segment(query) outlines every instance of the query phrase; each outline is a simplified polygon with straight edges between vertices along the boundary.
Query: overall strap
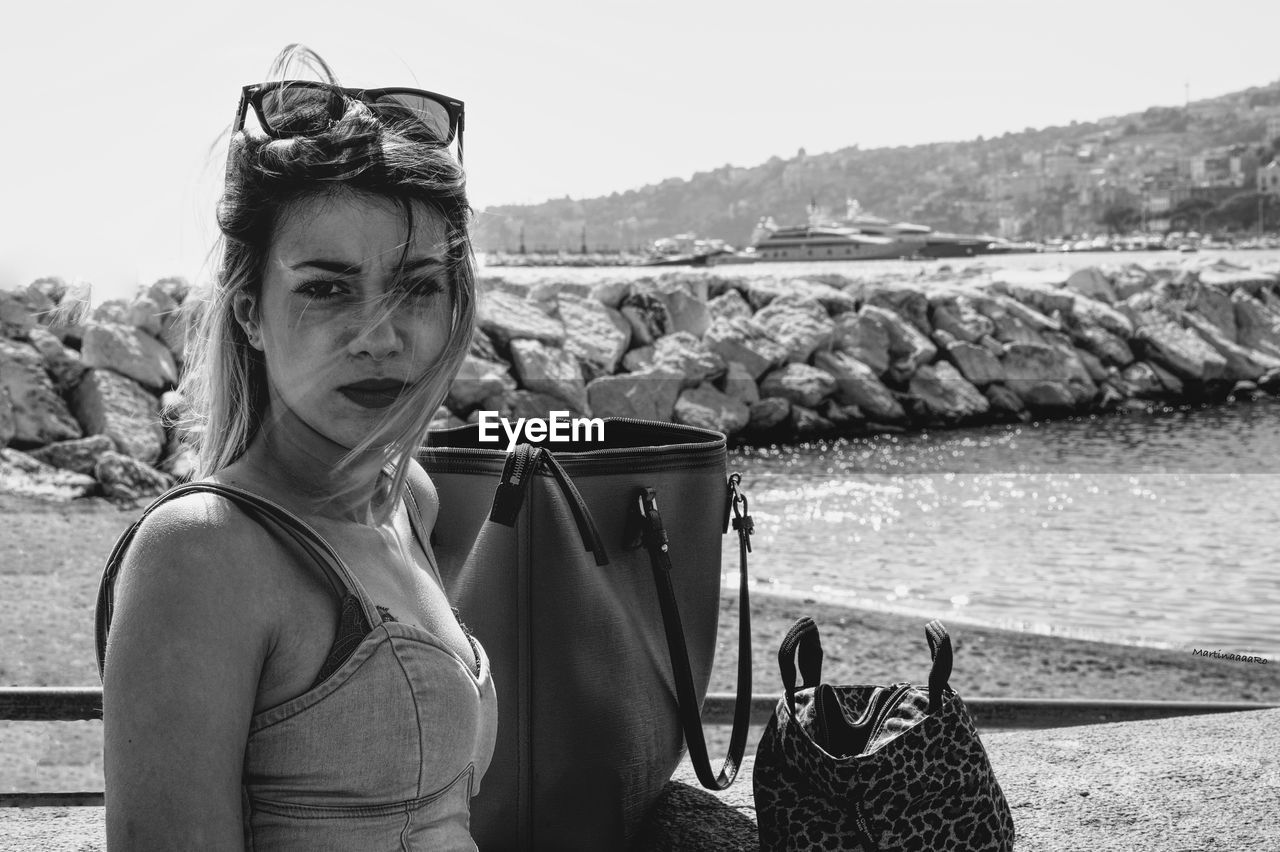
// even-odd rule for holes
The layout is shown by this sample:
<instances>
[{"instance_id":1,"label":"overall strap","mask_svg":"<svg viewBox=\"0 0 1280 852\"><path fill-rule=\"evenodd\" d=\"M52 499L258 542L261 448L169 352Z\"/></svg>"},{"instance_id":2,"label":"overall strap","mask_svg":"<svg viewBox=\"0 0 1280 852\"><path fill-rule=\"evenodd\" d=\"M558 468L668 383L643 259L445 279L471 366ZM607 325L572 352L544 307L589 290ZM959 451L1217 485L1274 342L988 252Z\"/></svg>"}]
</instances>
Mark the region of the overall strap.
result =
<instances>
[{"instance_id":1,"label":"overall strap","mask_svg":"<svg viewBox=\"0 0 1280 852\"><path fill-rule=\"evenodd\" d=\"M128 548L145 518L161 505L177 497L203 492L216 494L229 500L256 522L282 531L301 548L314 564L319 565L339 600L352 593L360 602L369 625L378 625L382 620L375 606L339 555L315 530L299 517L275 502L238 487L209 482L195 482L176 487L157 498L117 541L106 564L99 590L95 619L97 654L100 678L103 672L107 637L114 610L114 583Z\"/></svg>"}]
</instances>

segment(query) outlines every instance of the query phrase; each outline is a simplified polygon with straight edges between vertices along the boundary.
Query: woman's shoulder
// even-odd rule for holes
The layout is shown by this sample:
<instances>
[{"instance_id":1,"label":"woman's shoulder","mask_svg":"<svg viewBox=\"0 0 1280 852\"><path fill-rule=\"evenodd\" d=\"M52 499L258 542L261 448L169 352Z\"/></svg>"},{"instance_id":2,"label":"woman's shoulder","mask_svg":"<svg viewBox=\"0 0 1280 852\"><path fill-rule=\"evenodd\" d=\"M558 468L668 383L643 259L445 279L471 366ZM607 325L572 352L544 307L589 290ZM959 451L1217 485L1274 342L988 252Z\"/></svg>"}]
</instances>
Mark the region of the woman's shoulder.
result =
<instances>
[{"instance_id":1,"label":"woman's shoulder","mask_svg":"<svg viewBox=\"0 0 1280 852\"><path fill-rule=\"evenodd\" d=\"M149 575L178 591L197 593L211 580L224 589L241 588L245 594L253 594L264 577L254 568L261 563L262 556L278 546L268 531L238 508L231 499L221 494L205 491L190 491L170 497L149 510L138 526L120 565L123 574Z\"/></svg>"}]
</instances>

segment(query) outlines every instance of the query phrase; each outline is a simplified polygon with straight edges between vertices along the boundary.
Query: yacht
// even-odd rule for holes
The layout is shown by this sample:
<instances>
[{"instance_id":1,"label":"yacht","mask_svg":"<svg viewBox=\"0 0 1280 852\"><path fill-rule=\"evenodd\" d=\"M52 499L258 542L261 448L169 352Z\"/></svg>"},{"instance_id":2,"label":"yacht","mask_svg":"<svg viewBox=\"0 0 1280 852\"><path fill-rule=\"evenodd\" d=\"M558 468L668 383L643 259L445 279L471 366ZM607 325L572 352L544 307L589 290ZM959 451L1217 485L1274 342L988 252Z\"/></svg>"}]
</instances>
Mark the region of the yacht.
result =
<instances>
[{"instance_id":1,"label":"yacht","mask_svg":"<svg viewBox=\"0 0 1280 852\"><path fill-rule=\"evenodd\" d=\"M809 204L809 223L805 225L779 228L769 216L761 219L752 235L754 254L757 261L806 261L892 259L912 256L919 250L920 242L916 236L908 232L890 235L867 233L857 226L844 223L831 223L822 208Z\"/></svg>"}]
</instances>

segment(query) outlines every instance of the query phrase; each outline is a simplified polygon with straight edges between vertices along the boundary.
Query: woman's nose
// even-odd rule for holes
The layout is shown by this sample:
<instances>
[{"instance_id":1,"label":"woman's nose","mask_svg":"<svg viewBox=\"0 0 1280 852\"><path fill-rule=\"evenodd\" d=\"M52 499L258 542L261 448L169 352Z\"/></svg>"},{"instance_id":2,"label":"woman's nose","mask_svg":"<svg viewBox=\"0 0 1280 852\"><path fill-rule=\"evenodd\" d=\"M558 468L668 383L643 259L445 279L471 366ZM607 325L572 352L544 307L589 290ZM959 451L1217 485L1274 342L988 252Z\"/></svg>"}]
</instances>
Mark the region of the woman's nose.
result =
<instances>
[{"instance_id":1,"label":"woman's nose","mask_svg":"<svg viewBox=\"0 0 1280 852\"><path fill-rule=\"evenodd\" d=\"M377 361L398 355L403 349L403 342L389 311L375 308L364 316L361 322L355 327L354 334L348 344L348 351L353 355L370 357Z\"/></svg>"}]
</instances>

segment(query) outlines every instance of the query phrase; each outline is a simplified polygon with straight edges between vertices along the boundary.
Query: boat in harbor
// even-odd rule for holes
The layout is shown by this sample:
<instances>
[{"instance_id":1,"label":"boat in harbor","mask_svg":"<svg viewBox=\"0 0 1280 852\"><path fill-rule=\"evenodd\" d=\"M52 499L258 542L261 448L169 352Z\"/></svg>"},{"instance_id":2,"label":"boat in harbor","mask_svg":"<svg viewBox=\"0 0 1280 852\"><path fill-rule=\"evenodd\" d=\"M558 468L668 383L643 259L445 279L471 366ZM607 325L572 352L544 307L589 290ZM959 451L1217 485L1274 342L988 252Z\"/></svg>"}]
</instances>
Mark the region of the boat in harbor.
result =
<instances>
[{"instance_id":1,"label":"boat in harbor","mask_svg":"<svg viewBox=\"0 0 1280 852\"><path fill-rule=\"evenodd\" d=\"M734 255L734 249L722 240L714 239L702 239L691 233L686 233L656 240L651 244L648 254L638 265L645 266L704 266L716 263L717 258Z\"/></svg>"},{"instance_id":2,"label":"boat in harbor","mask_svg":"<svg viewBox=\"0 0 1280 852\"><path fill-rule=\"evenodd\" d=\"M905 222L895 222L864 212L856 200L848 198L844 219L831 220L826 211L812 202L809 206L809 225L798 227L778 228L770 218L762 219L752 238L758 260L793 261L883 259L912 257L933 258L973 256L990 252L999 241L993 236L957 234L936 231L928 226Z\"/></svg>"}]
</instances>

